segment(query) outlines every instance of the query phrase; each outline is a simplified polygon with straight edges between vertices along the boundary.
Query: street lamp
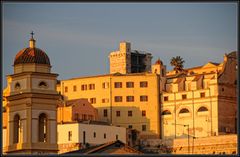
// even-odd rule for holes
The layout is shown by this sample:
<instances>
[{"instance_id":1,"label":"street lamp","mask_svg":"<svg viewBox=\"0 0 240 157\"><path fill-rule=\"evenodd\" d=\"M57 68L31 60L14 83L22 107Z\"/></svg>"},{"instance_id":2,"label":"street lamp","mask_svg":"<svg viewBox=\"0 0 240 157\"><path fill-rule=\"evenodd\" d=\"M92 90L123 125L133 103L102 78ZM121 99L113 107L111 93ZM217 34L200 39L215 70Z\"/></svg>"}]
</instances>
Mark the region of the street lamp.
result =
<instances>
[{"instance_id":1,"label":"street lamp","mask_svg":"<svg viewBox=\"0 0 240 157\"><path fill-rule=\"evenodd\" d=\"M171 123L174 125L178 125L183 126L188 128L188 154L190 154L190 144L189 131L189 124L181 124Z\"/></svg>"}]
</instances>

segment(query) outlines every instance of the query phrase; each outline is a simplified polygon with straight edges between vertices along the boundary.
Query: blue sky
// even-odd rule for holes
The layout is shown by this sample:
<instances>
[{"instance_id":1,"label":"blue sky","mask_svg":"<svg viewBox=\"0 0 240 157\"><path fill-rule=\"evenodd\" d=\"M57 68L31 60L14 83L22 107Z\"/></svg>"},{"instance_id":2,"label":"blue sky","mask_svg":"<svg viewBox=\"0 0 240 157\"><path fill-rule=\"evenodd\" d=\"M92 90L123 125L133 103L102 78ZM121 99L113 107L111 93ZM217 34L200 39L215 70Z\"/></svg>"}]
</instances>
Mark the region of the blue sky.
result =
<instances>
[{"instance_id":1,"label":"blue sky","mask_svg":"<svg viewBox=\"0 0 240 157\"><path fill-rule=\"evenodd\" d=\"M105 74L109 72L109 67L108 54L112 51L117 50L119 46L119 42L123 40L131 42L132 49L140 50L152 53L153 57L152 64L159 57L167 67L168 70L173 69L169 64L171 57L179 55L184 59L186 68L205 64L209 61L216 62L222 62L224 54L232 51L237 50L237 3L8 3L4 2L3 7L3 75L13 74L13 70L12 66L16 53L25 47L28 47L28 42L32 29L35 33L36 47L40 48L46 52L50 59L52 67L52 72L60 74L58 79L65 79L82 76L90 75ZM7 86L5 76L3 79L3 87Z\"/></svg>"}]
</instances>

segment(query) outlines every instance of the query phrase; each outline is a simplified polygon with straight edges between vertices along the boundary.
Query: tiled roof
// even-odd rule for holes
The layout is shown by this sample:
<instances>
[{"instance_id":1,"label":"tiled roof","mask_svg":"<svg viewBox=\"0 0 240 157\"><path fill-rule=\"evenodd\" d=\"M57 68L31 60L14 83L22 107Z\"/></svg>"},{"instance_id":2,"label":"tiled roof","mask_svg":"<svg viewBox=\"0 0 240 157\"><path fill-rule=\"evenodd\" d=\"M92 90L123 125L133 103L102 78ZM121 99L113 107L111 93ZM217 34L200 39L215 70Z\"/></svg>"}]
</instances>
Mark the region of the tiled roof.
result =
<instances>
[{"instance_id":1,"label":"tiled roof","mask_svg":"<svg viewBox=\"0 0 240 157\"><path fill-rule=\"evenodd\" d=\"M14 61L14 65L19 64L30 63L45 64L50 65L50 61L46 53L40 49L38 48L25 48L23 49L17 53L17 54Z\"/></svg>"}]
</instances>

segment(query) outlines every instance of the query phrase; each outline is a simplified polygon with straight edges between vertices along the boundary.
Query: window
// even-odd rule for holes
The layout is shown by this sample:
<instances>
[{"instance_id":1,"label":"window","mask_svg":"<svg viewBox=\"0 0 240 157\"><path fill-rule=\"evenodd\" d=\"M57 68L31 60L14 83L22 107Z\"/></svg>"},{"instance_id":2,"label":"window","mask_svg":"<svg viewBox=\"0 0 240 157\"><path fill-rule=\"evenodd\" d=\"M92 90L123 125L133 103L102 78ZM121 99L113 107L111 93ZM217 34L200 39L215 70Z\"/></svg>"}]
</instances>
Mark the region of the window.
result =
<instances>
[{"instance_id":1,"label":"window","mask_svg":"<svg viewBox=\"0 0 240 157\"><path fill-rule=\"evenodd\" d=\"M39 115L39 128L38 126L39 130L39 142L46 142L47 140L47 118L46 114L43 113Z\"/></svg>"},{"instance_id":2,"label":"window","mask_svg":"<svg viewBox=\"0 0 240 157\"><path fill-rule=\"evenodd\" d=\"M89 90L94 90L95 88L95 84L89 84Z\"/></svg>"},{"instance_id":3,"label":"window","mask_svg":"<svg viewBox=\"0 0 240 157\"><path fill-rule=\"evenodd\" d=\"M168 96L164 96L164 101L168 101Z\"/></svg>"},{"instance_id":4,"label":"window","mask_svg":"<svg viewBox=\"0 0 240 157\"><path fill-rule=\"evenodd\" d=\"M122 96L115 96L115 102L122 102Z\"/></svg>"},{"instance_id":5,"label":"window","mask_svg":"<svg viewBox=\"0 0 240 157\"><path fill-rule=\"evenodd\" d=\"M202 106L202 107L199 108L198 111L199 112L209 111L208 110L207 108Z\"/></svg>"},{"instance_id":6,"label":"window","mask_svg":"<svg viewBox=\"0 0 240 157\"><path fill-rule=\"evenodd\" d=\"M69 131L68 134L68 141L72 141L72 131Z\"/></svg>"},{"instance_id":7,"label":"window","mask_svg":"<svg viewBox=\"0 0 240 157\"><path fill-rule=\"evenodd\" d=\"M128 117L132 117L132 111L128 111Z\"/></svg>"},{"instance_id":8,"label":"window","mask_svg":"<svg viewBox=\"0 0 240 157\"><path fill-rule=\"evenodd\" d=\"M15 89L17 90L21 88L20 83L18 81L15 85Z\"/></svg>"},{"instance_id":9,"label":"window","mask_svg":"<svg viewBox=\"0 0 240 157\"><path fill-rule=\"evenodd\" d=\"M134 96L127 96L127 102L133 102L134 100Z\"/></svg>"},{"instance_id":10,"label":"window","mask_svg":"<svg viewBox=\"0 0 240 157\"><path fill-rule=\"evenodd\" d=\"M162 70L162 74L164 77L165 73L164 69L162 69Z\"/></svg>"},{"instance_id":11,"label":"window","mask_svg":"<svg viewBox=\"0 0 240 157\"><path fill-rule=\"evenodd\" d=\"M93 120L93 115L88 115L88 120Z\"/></svg>"},{"instance_id":12,"label":"window","mask_svg":"<svg viewBox=\"0 0 240 157\"><path fill-rule=\"evenodd\" d=\"M82 86L81 84L81 89L82 91L87 90L87 86L88 85L84 84Z\"/></svg>"},{"instance_id":13,"label":"window","mask_svg":"<svg viewBox=\"0 0 240 157\"><path fill-rule=\"evenodd\" d=\"M128 128L132 129L132 125L129 125Z\"/></svg>"},{"instance_id":14,"label":"window","mask_svg":"<svg viewBox=\"0 0 240 157\"><path fill-rule=\"evenodd\" d=\"M90 102L91 104L95 104L96 102L96 98L90 98Z\"/></svg>"},{"instance_id":15,"label":"window","mask_svg":"<svg viewBox=\"0 0 240 157\"><path fill-rule=\"evenodd\" d=\"M179 113L189 113L189 110L185 108L181 109Z\"/></svg>"},{"instance_id":16,"label":"window","mask_svg":"<svg viewBox=\"0 0 240 157\"><path fill-rule=\"evenodd\" d=\"M17 113L14 117L14 130L13 130L14 132L14 136L13 143L18 143L19 141L19 139L20 135L19 137L20 133L20 117Z\"/></svg>"},{"instance_id":17,"label":"window","mask_svg":"<svg viewBox=\"0 0 240 157\"><path fill-rule=\"evenodd\" d=\"M141 88L146 87L148 87L148 82L146 81L142 81L141 83L140 81L140 86Z\"/></svg>"},{"instance_id":18,"label":"window","mask_svg":"<svg viewBox=\"0 0 240 157\"><path fill-rule=\"evenodd\" d=\"M68 92L68 87L65 87L65 92Z\"/></svg>"},{"instance_id":19,"label":"window","mask_svg":"<svg viewBox=\"0 0 240 157\"><path fill-rule=\"evenodd\" d=\"M122 82L115 82L114 85L115 88L122 88Z\"/></svg>"},{"instance_id":20,"label":"window","mask_svg":"<svg viewBox=\"0 0 240 157\"><path fill-rule=\"evenodd\" d=\"M142 101L148 101L148 96L144 95L145 96L140 96L140 101L144 102Z\"/></svg>"},{"instance_id":21,"label":"window","mask_svg":"<svg viewBox=\"0 0 240 157\"><path fill-rule=\"evenodd\" d=\"M118 135L116 135L116 140L118 140Z\"/></svg>"},{"instance_id":22,"label":"window","mask_svg":"<svg viewBox=\"0 0 240 157\"><path fill-rule=\"evenodd\" d=\"M77 86L75 85L74 84L73 89L74 92L77 91Z\"/></svg>"},{"instance_id":23,"label":"window","mask_svg":"<svg viewBox=\"0 0 240 157\"><path fill-rule=\"evenodd\" d=\"M46 82L42 81L39 83L39 87L42 88L46 88L47 86Z\"/></svg>"},{"instance_id":24,"label":"window","mask_svg":"<svg viewBox=\"0 0 240 157\"><path fill-rule=\"evenodd\" d=\"M145 117L146 115L146 111L144 109L142 112L142 117Z\"/></svg>"},{"instance_id":25,"label":"window","mask_svg":"<svg viewBox=\"0 0 240 157\"><path fill-rule=\"evenodd\" d=\"M162 112L162 115L170 115L172 113L168 110L166 110Z\"/></svg>"},{"instance_id":26,"label":"window","mask_svg":"<svg viewBox=\"0 0 240 157\"><path fill-rule=\"evenodd\" d=\"M75 113L75 120L78 120L79 118L79 114L77 113Z\"/></svg>"},{"instance_id":27,"label":"window","mask_svg":"<svg viewBox=\"0 0 240 157\"><path fill-rule=\"evenodd\" d=\"M103 82L102 84L102 88L106 89L109 88L109 83L107 82Z\"/></svg>"},{"instance_id":28,"label":"window","mask_svg":"<svg viewBox=\"0 0 240 157\"><path fill-rule=\"evenodd\" d=\"M120 111L116 111L116 116L119 117L120 117Z\"/></svg>"},{"instance_id":29,"label":"window","mask_svg":"<svg viewBox=\"0 0 240 157\"><path fill-rule=\"evenodd\" d=\"M104 98L103 100L102 98L102 103L108 103L109 101L109 99L108 98Z\"/></svg>"},{"instance_id":30,"label":"window","mask_svg":"<svg viewBox=\"0 0 240 157\"><path fill-rule=\"evenodd\" d=\"M205 93L203 92L204 93L200 93L200 97L202 98L205 97Z\"/></svg>"},{"instance_id":31,"label":"window","mask_svg":"<svg viewBox=\"0 0 240 157\"><path fill-rule=\"evenodd\" d=\"M134 88L134 82L126 82L126 87L129 88Z\"/></svg>"},{"instance_id":32,"label":"window","mask_svg":"<svg viewBox=\"0 0 240 157\"><path fill-rule=\"evenodd\" d=\"M104 139L106 139L106 133L104 133Z\"/></svg>"},{"instance_id":33,"label":"window","mask_svg":"<svg viewBox=\"0 0 240 157\"><path fill-rule=\"evenodd\" d=\"M187 99L187 95L185 94L183 94L182 97L182 99Z\"/></svg>"},{"instance_id":34,"label":"window","mask_svg":"<svg viewBox=\"0 0 240 157\"><path fill-rule=\"evenodd\" d=\"M87 115L85 114L83 114L82 117L83 120L87 120Z\"/></svg>"},{"instance_id":35,"label":"window","mask_svg":"<svg viewBox=\"0 0 240 157\"><path fill-rule=\"evenodd\" d=\"M146 125L142 125L142 131L146 131Z\"/></svg>"},{"instance_id":36,"label":"window","mask_svg":"<svg viewBox=\"0 0 240 157\"><path fill-rule=\"evenodd\" d=\"M108 115L107 109L104 109L103 112L103 116L105 117L109 116Z\"/></svg>"},{"instance_id":37,"label":"window","mask_svg":"<svg viewBox=\"0 0 240 157\"><path fill-rule=\"evenodd\" d=\"M96 132L94 132L93 137L96 138Z\"/></svg>"}]
</instances>

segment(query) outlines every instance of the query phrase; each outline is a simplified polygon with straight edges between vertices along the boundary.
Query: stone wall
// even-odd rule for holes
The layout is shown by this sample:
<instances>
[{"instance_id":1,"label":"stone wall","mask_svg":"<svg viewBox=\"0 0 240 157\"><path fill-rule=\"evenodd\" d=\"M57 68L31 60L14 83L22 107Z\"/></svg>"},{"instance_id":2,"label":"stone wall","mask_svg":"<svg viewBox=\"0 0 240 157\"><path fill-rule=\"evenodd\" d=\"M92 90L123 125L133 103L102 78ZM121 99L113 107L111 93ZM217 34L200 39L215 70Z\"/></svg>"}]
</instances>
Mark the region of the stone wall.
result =
<instances>
[{"instance_id":1,"label":"stone wall","mask_svg":"<svg viewBox=\"0 0 240 157\"><path fill-rule=\"evenodd\" d=\"M190 135L189 141L188 143L188 138L170 139L150 139L142 141L141 142L141 143L143 147L143 151L148 152L160 154L166 154L164 153L171 154L237 154L237 136L236 134L233 134L229 135L225 135L215 136L200 138L195 138L193 139Z\"/></svg>"},{"instance_id":2,"label":"stone wall","mask_svg":"<svg viewBox=\"0 0 240 157\"><path fill-rule=\"evenodd\" d=\"M200 138L194 138L190 137L189 142L189 149L188 146L188 138L180 139L175 139L173 142L173 152L171 153L178 154L189 154L187 153L194 154L236 154L237 152L237 136L236 134L232 134L230 135L224 135L208 137Z\"/></svg>"}]
</instances>

